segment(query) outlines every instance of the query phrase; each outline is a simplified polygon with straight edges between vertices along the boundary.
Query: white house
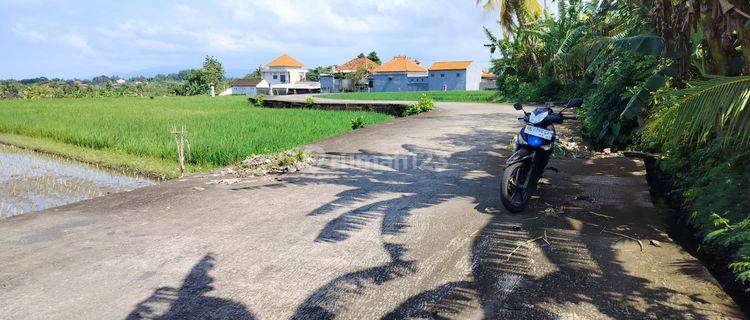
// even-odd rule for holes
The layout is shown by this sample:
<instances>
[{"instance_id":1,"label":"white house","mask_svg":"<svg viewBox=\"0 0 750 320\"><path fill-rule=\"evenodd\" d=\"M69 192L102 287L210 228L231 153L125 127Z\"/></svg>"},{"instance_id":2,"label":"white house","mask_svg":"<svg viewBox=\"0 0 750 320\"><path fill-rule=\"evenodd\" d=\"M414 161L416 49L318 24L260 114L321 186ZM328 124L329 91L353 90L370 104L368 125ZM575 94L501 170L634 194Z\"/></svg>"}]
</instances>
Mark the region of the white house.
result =
<instances>
[{"instance_id":1,"label":"white house","mask_svg":"<svg viewBox=\"0 0 750 320\"><path fill-rule=\"evenodd\" d=\"M286 54L284 54L268 63L266 67L263 71L263 78L271 87L273 94L279 94L319 92L320 88L319 82L306 82L307 70L301 62Z\"/></svg>"},{"instance_id":2,"label":"white house","mask_svg":"<svg viewBox=\"0 0 750 320\"><path fill-rule=\"evenodd\" d=\"M234 82L232 86L220 94L220 96L231 95L236 95L257 96L259 93L268 94L270 87L269 83L263 79L255 78L257 79L241 79Z\"/></svg>"},{"instance_id":3,"label":"white house","mask_svg":"<svg viewBox=\"0 0 750 320\"><path fill-rule=\"evenodd\" d=\"M272 85L283 84L293 84L306 78L307 71L302 63L287 54L284 54L268 63L263 73L263 79Z\"/></svg>"}]
</instances>

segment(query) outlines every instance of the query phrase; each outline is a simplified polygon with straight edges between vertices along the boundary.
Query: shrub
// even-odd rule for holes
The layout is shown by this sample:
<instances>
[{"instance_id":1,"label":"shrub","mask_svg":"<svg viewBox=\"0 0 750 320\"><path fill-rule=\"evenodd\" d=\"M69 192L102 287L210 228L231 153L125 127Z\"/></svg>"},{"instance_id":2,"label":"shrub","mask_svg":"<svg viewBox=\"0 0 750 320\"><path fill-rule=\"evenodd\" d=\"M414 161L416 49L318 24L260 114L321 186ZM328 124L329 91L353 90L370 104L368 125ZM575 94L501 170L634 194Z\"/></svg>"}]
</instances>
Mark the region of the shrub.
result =
<instances>
[{"instance_id":1,"label":"shrub","mask_svg":"<svg viewBox=\"0 0 750 320\"><path fill-rule=\"evenodd\" d=\"M264 94L260 93L256 96L255 103L258 106L264 106Z\"/></svg>"},{"instance_id":2,"label":"shrub","mask_svg":"<svg viewBox=\"0 0 750 320\"><path fill-rule=\"evenodd\" d=\"M366 119L364 116L361 116L351 119L351 126L353 130L355 130L364 127L366 124Z\"/></svg>"},{"instance_id":3,"label":"shrub","mask_svg":"<svg viewBox=\"0 0 750 320\"><path fill-rule=\"evenodd\" d=\"M284 154L280 156L280 157L277 161L277 166L280 167L287 167L295 165L297 163L297 159L294 157L287 154Z\"/></svg>"},{"instance_id":4,"label":"shrub","mask_svg":"<svg viewBox=\"0 0 750 320\"><path fill-rule=\"evenodd\" d=\"M434 108L434 101L425 94L422 95L415 104L409 105L404 112L403 116L408 116L430 111Z\"/></svg>"},{"instance_id":5,"label":"shrub","mask_svg":"<svg viewBox=\"0 0 750 320\"><path fill-rule=\"evenodd\" d=\"M32 85L28 87L22 91L21 96L25 99L29 99L34 100L42 98L49 98L53 97L53 90L49 84L43 83L45 84L40 84Z\"/></svg>"},{"instance_id":6,"label":"shrub","mask_svg":"<svg viewBox=\"0 0 750 320\"><path fill-rule=\"evenodd\" d=\"M302 150L297 150L296 155L297 160L300 161L305 161L306 157L307 159L307 154Z\"/></svg>"},{"instance_id":7,"label":"shrub","mask_svg":"<svg viewBox=\"0 0 750 320\"><path fill-rule=\"evenodd\" d=\"M315 104L315 103L314 99L311 97L309 97L306 99L306 103L308 108L313 108Z\"/></svg>"},{"instance_id":8,"label":"shrub","mask_svg":"<svg viewBox=\"0 0 750 320\"><path fill-rule=\"evenodd\" d=\"M721 149L721 140L715 140L705 146L697 149L686 145L672 147L668 156L659 162L662 169L671 174L677 187L682 189L685 202L690 211L689 222L699 230L707 242L720 244L730 249L734 256L731 267L737 274L741 282L750 282L750 212L750 199L745 190L750 189L750 150L729 153Z\"/></svg>"},{"instance_id":9,"label":"shrub","mask_svg":"<svg viewBox=\"0 0 750 320\"><path fill-rule=\"evenodd\" d=\"M597 76L595 82L598 88L585 98L586 103L578 110L584 125L584 135L592 142L599 147L607 147L622 148L632 143L632 134L637 124L635 121L621 120L620 116L634 92L634 88L643 83L643 78L652 73L653 59L636 57L632 54L624 53L610 63L601 75Z\"/></svg>"}]
</instances>

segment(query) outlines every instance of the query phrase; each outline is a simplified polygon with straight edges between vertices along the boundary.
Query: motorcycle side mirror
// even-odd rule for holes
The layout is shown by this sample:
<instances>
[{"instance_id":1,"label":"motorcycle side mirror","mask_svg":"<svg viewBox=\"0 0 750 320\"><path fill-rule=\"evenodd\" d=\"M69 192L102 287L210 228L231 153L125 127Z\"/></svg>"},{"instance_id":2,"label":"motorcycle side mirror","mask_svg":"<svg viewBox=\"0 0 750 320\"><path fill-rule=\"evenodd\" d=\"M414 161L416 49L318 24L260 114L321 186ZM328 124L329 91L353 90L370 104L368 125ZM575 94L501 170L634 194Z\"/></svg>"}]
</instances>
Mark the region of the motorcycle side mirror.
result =
<instances>
[{"instance_id":1,"label":"motorcycle side mirror","mask_svg":"<svg viewBox=\"0 0 750 320\"><path fill-rule=\"evenodd\" d=\"M523 107L521 103L517 103L513 105L514 109L519 111L523 110Z\"/></svg>"},{"instance_id":2,"label":"motorcycle side mirror","mask_svg":"<svg viewBox=\"0 0 750 320\"><path fill-rule=\"evenodd\" d=\"M569 108L575 108L579 107L583 104L583 100L579 98L575 98L577 99L572 99L568 101L567 106Z\"/></svg>"}]
</instances>

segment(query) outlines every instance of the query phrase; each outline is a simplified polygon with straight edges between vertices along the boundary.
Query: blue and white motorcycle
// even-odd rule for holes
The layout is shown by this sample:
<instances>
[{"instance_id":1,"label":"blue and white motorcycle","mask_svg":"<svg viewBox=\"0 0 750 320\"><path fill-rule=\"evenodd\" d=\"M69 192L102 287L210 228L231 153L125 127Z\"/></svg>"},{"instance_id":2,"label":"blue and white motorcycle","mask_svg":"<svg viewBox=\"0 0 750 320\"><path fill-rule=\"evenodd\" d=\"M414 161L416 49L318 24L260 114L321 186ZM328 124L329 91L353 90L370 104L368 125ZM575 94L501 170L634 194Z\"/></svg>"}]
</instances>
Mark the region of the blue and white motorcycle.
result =
<instances>
[{"instance_id":1,"label":"blue and white motorcycle","mask_svg":"<svg viewBox=\"0 0 750 320\"><path fill-rule=\"evenodd\" d=\"M514 105L515 110L524 111L524 116L519 118L527 124L520 132L516 140L515 151L506 161L507 166L504 171L501 183L501 199L506 209L512 212L522 212L526 207L530 198L534 193L551 156L556 138L555 124L562 124L565 118L562 113L565 109L580 107L584 101L580 99L573 99L566 102L549 102L529 113L525 111L519 102ZM567 104L560 112L554 112L551 106Z\"/></svg>"}]
</instances>

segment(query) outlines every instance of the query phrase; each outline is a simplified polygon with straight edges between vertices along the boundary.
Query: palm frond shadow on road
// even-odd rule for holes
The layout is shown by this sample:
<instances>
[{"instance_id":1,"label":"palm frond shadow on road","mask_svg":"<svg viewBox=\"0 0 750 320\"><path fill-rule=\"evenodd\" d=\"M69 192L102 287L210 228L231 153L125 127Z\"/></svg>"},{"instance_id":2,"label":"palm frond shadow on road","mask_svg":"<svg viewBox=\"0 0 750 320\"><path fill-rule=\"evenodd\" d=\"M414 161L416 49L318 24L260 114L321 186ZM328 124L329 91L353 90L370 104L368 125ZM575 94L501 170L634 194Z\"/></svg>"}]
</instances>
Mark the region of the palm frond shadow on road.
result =
<instances>
[{"instance_id":1,"label":"palm frond shadow on road","mask_svg":"<svg viewBox=\"0 0 750 320\"><path fill-rule=\"evenodd\" d=\"M488 318L521 316L534 319L558 318L558 306L586 304L601 314L616 318L643 318L656 315L662 318L688 317L704 318L703 309L687 303L672 301L679 293L643 278L629 274L618 259L615 245L619 239L603 240L589 236L600 231L587 223L602 223L597 218L577 216L583 227L574 224L566 217L544 217L543 208L532 207L527 214L515 215L505 214L500 208L498 179L502 169L502 158L497 154L498 142L510 140L494 131L476 130L466 134L445 136L435 143L461 147L461 151L442 156L444 164L433 169L418 160L440 157L441 152L409 145L401 146L415 157L417 165L400 168L381 168L357 161L341 165L322 164L323 174L302 174L285 177L286 183L296 185L317 185L334 184L346 187L335 199L311 211L309 216L322 216L338 213L320 231L315 241L333 243L345 241L368 224L380 222L380 235L396 236L409 232L409 220L419 209L432 207L458 197L470 199L479 213L492 213L490 220L479 232L472 245L470 280L450 282L411 296L387 313L385 318L424 318L459 317L466 312L480 312ZM391 258L386 264L342 275L315 290L297 309L296 317L329 318L359 307L351 304L364 294L375 292L384 283L398 279L403 281L419 270L419 261L406 260L410 249L393 238L382 245ZM335 159L364 159L376 163L393 163L400 155L361 151L353 154L337 153ZM514 252L520 243L540 235L546 229L555 247L541 246L535 243ZM583 186L572 183L564 190L542 189L542 199L554 199L555 193L574 194ZM540 273L535 261L547 261L548 272ZM277 185L251 188L282 187ZM397 195L389 198L383 195Z\"/></svg>"}]
</instances>

